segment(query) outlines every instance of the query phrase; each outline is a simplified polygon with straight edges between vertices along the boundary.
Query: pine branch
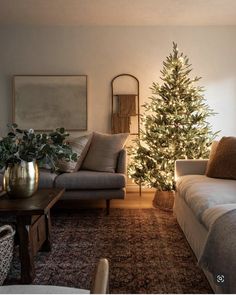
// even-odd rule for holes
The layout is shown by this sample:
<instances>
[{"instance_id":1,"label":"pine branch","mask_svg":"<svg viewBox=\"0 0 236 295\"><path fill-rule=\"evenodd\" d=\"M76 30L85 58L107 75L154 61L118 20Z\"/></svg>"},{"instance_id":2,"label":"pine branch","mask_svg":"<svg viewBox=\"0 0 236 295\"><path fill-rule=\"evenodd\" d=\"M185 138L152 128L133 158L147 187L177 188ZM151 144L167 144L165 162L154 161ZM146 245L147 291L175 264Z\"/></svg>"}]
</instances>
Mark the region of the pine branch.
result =
<instances>
[{"instance_id":1,"label":"pine branch","mask_svg":"<svg viewBox=\"0 0 236 295\"><path fill-rule=\"evenodd\" d=\"M209 151L209 146L218 133L214 133L211 126L207 121L210 116L215 115L213 111L207 104L203 95L204 88L196 84L201 78L196 76L193 79L190 75L192 68L188 58L183 53L179 53L177 44L173 42L173 52L169 54L163 63L163 67L160 79L163 83L153 82L151 87L152 95L147 102L143 104L144 113L141 117L142 126L139 139L134 140L134 144L129 152L131 159L131 163L128 168L128 172L137 184L142 183L150 187L154 187L161 190L170 190L174 189L174 163L176 159L192 158L192 159L208 157Z\"/></svg>"}]
</instances>

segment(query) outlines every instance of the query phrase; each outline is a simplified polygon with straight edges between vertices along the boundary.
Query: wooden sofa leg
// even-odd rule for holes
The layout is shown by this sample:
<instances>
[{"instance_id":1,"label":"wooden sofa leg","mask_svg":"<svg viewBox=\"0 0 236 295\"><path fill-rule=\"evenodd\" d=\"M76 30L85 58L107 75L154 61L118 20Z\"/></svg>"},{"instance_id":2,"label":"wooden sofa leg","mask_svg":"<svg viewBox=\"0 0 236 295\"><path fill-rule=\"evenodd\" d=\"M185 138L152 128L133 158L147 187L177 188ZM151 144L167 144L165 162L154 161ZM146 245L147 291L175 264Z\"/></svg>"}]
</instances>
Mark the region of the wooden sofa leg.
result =
<instances>
[{"instance_id":1,"label":"wooden sofa leg","mask_svg":"<svg viewBox=\"0 0 236 295\"><path fill-rule=\"evenodd\" d=\"M110 200L106 200L106 214L109 215L110 211Z\"/></svg>"}]
</instances>

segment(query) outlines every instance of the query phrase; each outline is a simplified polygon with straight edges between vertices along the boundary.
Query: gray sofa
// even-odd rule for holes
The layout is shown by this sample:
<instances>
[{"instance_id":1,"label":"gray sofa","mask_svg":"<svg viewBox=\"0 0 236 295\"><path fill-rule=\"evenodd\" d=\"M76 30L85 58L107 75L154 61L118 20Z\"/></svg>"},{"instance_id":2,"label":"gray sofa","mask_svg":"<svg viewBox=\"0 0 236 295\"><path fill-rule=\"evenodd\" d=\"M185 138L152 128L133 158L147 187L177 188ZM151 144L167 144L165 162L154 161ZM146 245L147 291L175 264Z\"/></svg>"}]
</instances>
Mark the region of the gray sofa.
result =
<instances>
[{"instance_id":1,"label":"gray sofa","mask_svg":"<svg viewBox=\"0 0 236 295\"><path fill-rule=\"evenodd\" d=\"M106 200L106 207L107 213L109 213L110 203L110 199L124 199L126 192L126 150L122 149L118 156L116 171L115 173L105 172L101 172L85 170L80 170L76 172L70 173L51 173L49 170L43 169L40 170L39 184L39 188L49 188L58 187L65 188L65 192L61 200L70 200L74 201L79 200L96 200L101 199ZM0 186L2 183L2 176L0 173Z\"/></svg>"}]
</instances>

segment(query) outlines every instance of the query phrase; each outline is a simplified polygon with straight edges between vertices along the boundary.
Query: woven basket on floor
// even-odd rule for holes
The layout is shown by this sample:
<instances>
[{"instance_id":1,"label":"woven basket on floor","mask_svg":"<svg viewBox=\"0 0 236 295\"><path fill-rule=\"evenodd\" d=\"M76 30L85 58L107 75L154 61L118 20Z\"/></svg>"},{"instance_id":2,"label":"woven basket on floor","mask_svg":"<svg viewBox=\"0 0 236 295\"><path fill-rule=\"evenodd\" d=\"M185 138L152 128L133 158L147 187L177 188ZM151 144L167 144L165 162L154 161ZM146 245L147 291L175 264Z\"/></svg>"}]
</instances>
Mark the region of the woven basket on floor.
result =
<instances>
[{"instance_id":1,"label":"woven basket on floor","mask_svg":"<svg viewBox=\"0 0 236 295\"><path fill-rule=\"evenodd\" d=\"M175 192L176 191L162 191L156 190L155 196L153 202L153 206L166 211L173 211L174 198Z\"/></svg>"},{"instance_id":2,"label":"woven basket on floor","mask_svg":"<svg viewBox=\"0 0 236 295\"><path fill-rule=\"evenodd\" d=\"M13 255L14 240L14 236L15 232L11 226L9 225L5 225L1 227L0 228L0 286L2 285L7 276L8 272L9 271Z\"/></svg>"}]
</instances>

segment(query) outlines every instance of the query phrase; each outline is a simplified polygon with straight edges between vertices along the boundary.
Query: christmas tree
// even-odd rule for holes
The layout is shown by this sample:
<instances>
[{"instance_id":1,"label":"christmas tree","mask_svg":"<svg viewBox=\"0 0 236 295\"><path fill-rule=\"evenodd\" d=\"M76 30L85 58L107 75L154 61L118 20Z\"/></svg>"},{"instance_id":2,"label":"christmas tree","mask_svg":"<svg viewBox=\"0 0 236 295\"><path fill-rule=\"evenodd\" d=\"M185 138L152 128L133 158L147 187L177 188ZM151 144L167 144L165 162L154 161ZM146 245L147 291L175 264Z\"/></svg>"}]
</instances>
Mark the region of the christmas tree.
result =
<instances>
[{"instance_id":1,"label":"christmas tree","mask_svg":"<svg viewBox=\"0 0 236 295\"><path fill-rule=\"evenodd\" d=\"M203 93L204 89L196 84L200 79L199 77L191 78L190 74L192 70L188 58L178 51L177 44L173 43L173 52L166 59L163 63L163 69L161 72L161 84L154 82L151 87L152 95L147 102L143 105L144 113L142 116L142 123L140 137L133 141L133 144L129 151L130 157L130 164L128 168L128 174L137 183L156 188L158 190L169 191L174 189L174 164L176 159L194 159L207 158L209 155L209 148L217 133L213 133L211 125L207 121L208 117L214 114L206 103Z\"/></svg>"}]
</instances>

